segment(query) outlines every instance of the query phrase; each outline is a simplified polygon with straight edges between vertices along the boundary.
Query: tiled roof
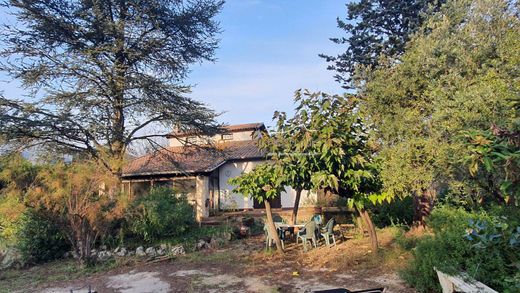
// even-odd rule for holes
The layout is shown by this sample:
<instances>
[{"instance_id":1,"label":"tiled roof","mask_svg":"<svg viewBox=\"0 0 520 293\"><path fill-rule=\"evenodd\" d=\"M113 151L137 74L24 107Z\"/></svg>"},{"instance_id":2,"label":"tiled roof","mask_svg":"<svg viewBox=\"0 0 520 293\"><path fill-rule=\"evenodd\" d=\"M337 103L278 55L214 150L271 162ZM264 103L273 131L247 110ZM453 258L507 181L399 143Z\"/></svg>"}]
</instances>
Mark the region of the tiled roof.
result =
<instances>
[{"instance_id":1,"label":"tiled roof","mask_svg":"<svg viewBox=\"0 0 520 293\"><path fill-rule=\"evenodd\" d=\"M211 172L227 161L231 160L246 159L257 159L266 157L253 140L246 141L233 141L221 143L214 147L205 146L207 147L188 146L172 147L158 150L154 152L138 158L128 163L123 169L123 177L127 177L147 175L174 174L187 174Z\"/></svg>"},{"instance_id":2,"label":"tiled roof","mask_svg":"<svg viewBox=\"0 0 520 293\"><path fill-rule=\"evenodd\" d=\"M252 130L265 129L265 125L262 123L247 123L245 124L241 124L231 125L223 127L224 132L232 132L245 131ZM179 132L175 132L175 131L168 134L167 133L167 137L180 137L197 134L195 131Z\"/></svg>"}]
</instances>

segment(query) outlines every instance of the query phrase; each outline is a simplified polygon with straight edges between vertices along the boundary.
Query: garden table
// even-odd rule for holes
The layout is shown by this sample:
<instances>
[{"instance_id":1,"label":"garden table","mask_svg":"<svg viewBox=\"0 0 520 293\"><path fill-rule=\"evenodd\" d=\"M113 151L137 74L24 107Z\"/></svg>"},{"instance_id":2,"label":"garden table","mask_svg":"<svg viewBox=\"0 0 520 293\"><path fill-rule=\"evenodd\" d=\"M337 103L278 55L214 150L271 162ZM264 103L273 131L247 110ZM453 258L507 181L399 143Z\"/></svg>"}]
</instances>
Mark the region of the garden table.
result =
<instances>
[{"instance_id":1,"label":"garden table","mask_svg":"<svg viewBox=\"0 0 520 293\"><path fill-rule=\"evenodd\" d=\"M279 235L281 239L285 239L285 232L288 231L290 231L293 235L295 227L296 228L301 229L306 225L300 224L291 224L279 223L275 223L275 226L279 232ZM292 232L291 230L292 227Z\"/></svg>"}]
</instances>

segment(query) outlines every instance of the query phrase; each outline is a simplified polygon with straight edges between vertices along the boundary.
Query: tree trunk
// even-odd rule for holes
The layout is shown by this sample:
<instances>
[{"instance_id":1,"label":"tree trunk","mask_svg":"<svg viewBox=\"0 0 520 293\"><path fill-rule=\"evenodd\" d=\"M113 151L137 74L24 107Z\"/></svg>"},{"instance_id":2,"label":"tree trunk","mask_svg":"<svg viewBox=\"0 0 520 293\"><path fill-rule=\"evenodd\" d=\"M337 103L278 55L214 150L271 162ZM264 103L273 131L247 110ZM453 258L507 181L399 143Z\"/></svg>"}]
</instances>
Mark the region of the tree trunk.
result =
<instances>
[{"instance_id":1,"label":"tree trunk","mask_svg":"<svg viewBox=\"0 0 520 293\"><path fill-rule=\"evenodd\" d=\"M360 215L364 222L364 223L368 230L371 241L371 245L372 251L376 252L378 249L378 243L377 236L374 224L371 220L369 213L363 208L358 208L358 211Z\"/></svg>"},{"instance_id":2,"label":"tree trunk","mask_svg":"<svg viewBox=\"0 0 520 293\"><path fill-rule=\"evenodd\" d=\"M297 188L296 191L296 195L292 213L291 222L292 225L295 225L297 221L297 216L302 190L301 188Z\"/></svg>"},{"instance_id":3,"label":"tree trunk","mask_svg":"<svg viewBox=\"0 0 520 293\"><path fill-rule=\"evenodd\" d=\"M419 228L420 229L424 229L426 225L426 219L430 214L433 207L433 202L435 197L434 192L430 189L424 189L421 195L414 195L414 210L413 225L415 229Z\"/></svg>"},{"instance_id":4,"label":"tree trunk","mask_svg":"<svg viewBox=\"0 0 520 293\"><path fill-rule=\"evenodd\" d=\"M363 223L363 221L361 215L357 215L356 218L356 223L360 234L363 239L365 236L365 229Z\"/></svg>"},{"instance_id":5,"label":"tree trunk","mask_svg":"<svg viewBox=\"0 0 520 293\"><path fill-rule=\"evenodd\" d=\"M276 244L277 250L283 254L283 250L282 246L281 241L276 230L273 219L272 214L270 202L267 200L264 201L266 211L268 228L269 230L269 234L273 236Z\"/></svg>"}]
</instances>

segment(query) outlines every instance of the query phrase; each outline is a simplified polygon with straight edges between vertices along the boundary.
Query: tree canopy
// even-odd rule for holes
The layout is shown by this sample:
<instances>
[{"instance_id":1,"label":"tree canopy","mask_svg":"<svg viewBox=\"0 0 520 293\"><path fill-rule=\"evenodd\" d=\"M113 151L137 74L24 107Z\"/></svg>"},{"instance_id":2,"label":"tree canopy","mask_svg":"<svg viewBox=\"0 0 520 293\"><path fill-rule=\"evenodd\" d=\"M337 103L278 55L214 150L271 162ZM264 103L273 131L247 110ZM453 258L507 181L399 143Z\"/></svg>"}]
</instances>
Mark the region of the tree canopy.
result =
<instances>
[{"instance_id":1,"label":"tree canopy","mask_svg":"<svg viewBox=\"0 0 520 293\"><path fill-rule=\"evenodd\" d=\"M468 201L479 202L486 198L503 202L505 196L495 178L500 172L483 176L472 176L464 159L472 153L465 143L465 134L469 131L484 131L495 125L502 127L513 127L517 120L511 101L517 99L519 91L518 72L520 49L520 24L516 8L507 1L496 1L480 0L476 1L450 1L427 20L420 32L410 42L406 51L397 62L391 57L384 57L377 68L365 68L356 80L360 92L361 110L371 120L373 140L378 146L378 152L382 159L382 178L386 192L397 194L419 194L424 192L457 194Z\"/></svg>"},{"instance_id":2,"label":"tree canopy","mask_svg":"<svg viewBox=\"0 0 520 293\"><path fill-rule=\"evenodd\" d=\"M121 163L127 148L133 141L153 138L158 133L147 133L147 128L159 125L209 132L217 130L218 125L213 119L218 115L202 103L187 97L190 87L182 83L191 64L206 61L214 61L213 55L218 44L219 23L214 19L224 5L221 0L176 1L159 0L155 1L124 0L83 1L45 0L41 1L9 0L1 3L10 9L18 22L14 25L4 24L2 28L0 58L0 69L21 82L28 91L28 97L23 100L19 97L0 97L0 135L10 142L18 142L51 145L64 149L68 152L83 152L100 161L115 174L121 174Z\"/></svg>"},{"instance_id":3,"label":"tree canopy","mask_svg":"<svg viewBox=\"0 0 520 293\"><path fill-rule=\"evenodd\" d=\"M347 16L345 20L337 18L338 27L346 32L346 36L330 39L337 44L346 46L346 51L336 56L319 55L330 63L328 69L336 71L335 79L346 88L353 88L352 79L358 66L377 66L381 55L397 57L403 54L407 43L413 34L418 31L428 15L440 7L444 0L420 0L404 1L394 0L390 1L382 0L361 0L357 2L351 2L347 4Z\"/></svg>"}]
</instances>

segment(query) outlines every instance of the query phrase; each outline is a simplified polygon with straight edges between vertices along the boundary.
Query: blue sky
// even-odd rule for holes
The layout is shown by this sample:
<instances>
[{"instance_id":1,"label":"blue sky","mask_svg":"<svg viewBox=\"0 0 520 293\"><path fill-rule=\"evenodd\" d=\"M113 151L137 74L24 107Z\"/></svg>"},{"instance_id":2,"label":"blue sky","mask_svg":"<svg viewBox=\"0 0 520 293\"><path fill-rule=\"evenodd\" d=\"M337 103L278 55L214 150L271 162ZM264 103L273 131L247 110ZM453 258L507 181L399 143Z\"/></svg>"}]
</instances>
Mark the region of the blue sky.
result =
<instances>
[{"instance_id":1,"label":"blue sky","mask_svg":"<svg viewBox=\"0 0 520 293\"><path fill-rule=\"evenodd\" d=\"M270 125L273 112L277 110L290 112L293 107L292 98L294 91L299 88L305 88L333 93L342 93L341 87L333 80L333 72L326 70L327 63L317 55L321 53L336 54L342 50L328 39L343 34L336 24L336 17L346 15L345 0L328 0L324 1L308 0L302 1L290 0L227 0L219 19L222 29L220 48L216 52L217 62L193 66L188 82L194 85L192 97L205 102L218 111L226 111L219 120L226 123L264 122Z\"/></svg>"},{"instance_id":2,"label":"blue sky","mask_svg":"<svg viewBox=\"0 0 520 293\"><path fill-rule=\"evenodd\" d=\"M326 70L327 63L317 55L323 53L335 55L343 49L332 43L329 38L343 35L336 25L336 16L344 17L346 13L345 0L227 0L222 11L218 16L222 30L220 46L216 53L217 62L213 63L194 64L186 83L194 85L191 97L204 102L219 112L224 112L218 121L233 124L255 122L263 122L270 126L273 112L277 110L290 112L293 108L292 97L295 90L301 88L325 91L331 93L343 93L341 87L333 79L333 72ZM17 82L9 82L5 74L0 73L0 89L7 97L20 97L24 93ZM5 11L0 11L0 17L5 21L14 22L5 15Z\"/></svg>"}]
</instances>

